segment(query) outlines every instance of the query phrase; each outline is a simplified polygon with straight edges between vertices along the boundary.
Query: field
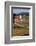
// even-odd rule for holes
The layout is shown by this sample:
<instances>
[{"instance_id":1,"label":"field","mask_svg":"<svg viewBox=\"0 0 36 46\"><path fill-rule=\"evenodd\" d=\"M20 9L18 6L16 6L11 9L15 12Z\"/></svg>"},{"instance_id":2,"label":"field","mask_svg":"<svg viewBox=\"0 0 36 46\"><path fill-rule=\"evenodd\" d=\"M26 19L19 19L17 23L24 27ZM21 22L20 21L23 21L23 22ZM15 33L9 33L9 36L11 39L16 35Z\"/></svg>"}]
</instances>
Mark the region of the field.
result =
<instances>
[{"instance_id":1,"label":"field","mask_svg":"<svg viewBox=\"0 0 36 46\"><path fill-rule=\"evenodd\" d=\"M13 31L10 33L14 36L28 36L29 34L29 16L23 16L22 18L23 20L21 24L21 22L14 24L13 25Z\"/></svg>"}]
</instances>

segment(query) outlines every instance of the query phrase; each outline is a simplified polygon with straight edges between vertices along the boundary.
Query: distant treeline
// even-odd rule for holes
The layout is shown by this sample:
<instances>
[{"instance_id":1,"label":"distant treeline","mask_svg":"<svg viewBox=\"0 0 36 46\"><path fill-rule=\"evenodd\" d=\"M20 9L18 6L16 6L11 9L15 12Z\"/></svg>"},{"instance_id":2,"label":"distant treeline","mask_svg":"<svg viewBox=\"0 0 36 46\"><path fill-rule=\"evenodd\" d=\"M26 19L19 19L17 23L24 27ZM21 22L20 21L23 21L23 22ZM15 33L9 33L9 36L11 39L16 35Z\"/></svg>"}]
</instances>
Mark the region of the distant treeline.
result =
<instances>
[{"instance_id":1,"label":"distant treeline","mask_svg":"<svg viewBox=\"0 0 36 46\"><path fill-rule=\"evenodd\" d=\"M21 12L21 13L16 14L18 13L13 13L13 16L17 16L22 15L29 16L29 13L27 12L23 13L25 12Z\"/></svg>"}]
</instances>

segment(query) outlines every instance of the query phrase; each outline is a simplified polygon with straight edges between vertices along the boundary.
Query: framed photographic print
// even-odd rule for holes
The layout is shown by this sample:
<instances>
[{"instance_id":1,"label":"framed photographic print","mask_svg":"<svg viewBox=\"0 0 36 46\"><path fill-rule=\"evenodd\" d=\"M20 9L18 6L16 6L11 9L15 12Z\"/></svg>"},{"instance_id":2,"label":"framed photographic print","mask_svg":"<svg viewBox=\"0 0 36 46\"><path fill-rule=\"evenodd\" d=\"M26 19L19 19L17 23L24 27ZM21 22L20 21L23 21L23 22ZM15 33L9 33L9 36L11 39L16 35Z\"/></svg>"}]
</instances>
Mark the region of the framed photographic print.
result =
<instances>
[{"instance_id":1,"label":"framed photographic print","mask_svg":"<svg viewBox=\"0 0 36 46\"><path fill-rule=\"evenodd\" d=\"M34 42L35 40L35 4L34 3L30 3L20 2L12 2L9 1L5 2L5 43L9 44L16 43L21 43L30 42Z\"/></svg>"}]
</instances>

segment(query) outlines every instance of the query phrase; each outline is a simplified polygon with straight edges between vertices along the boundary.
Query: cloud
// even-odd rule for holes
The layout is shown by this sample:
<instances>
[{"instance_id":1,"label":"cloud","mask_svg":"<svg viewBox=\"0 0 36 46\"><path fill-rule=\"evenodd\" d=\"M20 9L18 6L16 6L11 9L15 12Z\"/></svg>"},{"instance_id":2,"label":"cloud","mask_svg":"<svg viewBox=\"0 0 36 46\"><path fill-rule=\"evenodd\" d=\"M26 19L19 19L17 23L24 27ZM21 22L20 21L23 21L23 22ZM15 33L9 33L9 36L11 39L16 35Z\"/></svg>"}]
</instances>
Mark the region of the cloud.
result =
<instances>
[{"instance_id":1,"label":"cloud","mask_svg":"<svg viewBox=\"0 0 36 46\"><path fill-rule=\"evenodd\" d=\"M16 14L23 12L29 12L29 9L20 9L16 8L18 9L14 8L13 9L13 13L18 13Z\"/></svg>"}]
</instances>

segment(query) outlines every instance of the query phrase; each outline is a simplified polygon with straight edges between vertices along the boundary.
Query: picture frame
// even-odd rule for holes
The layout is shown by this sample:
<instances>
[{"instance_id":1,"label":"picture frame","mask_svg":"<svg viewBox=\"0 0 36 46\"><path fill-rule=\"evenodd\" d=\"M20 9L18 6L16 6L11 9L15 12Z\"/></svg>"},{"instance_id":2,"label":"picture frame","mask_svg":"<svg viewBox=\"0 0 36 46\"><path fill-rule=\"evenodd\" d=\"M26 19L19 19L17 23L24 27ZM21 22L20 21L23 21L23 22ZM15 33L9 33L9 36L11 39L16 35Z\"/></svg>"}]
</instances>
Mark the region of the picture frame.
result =
<instances>
[{"instance_id":1,"label":"picture frame","mask_svg":"<svg viewBox=\"0 0 36 46\"><path fill-rule=\"evenodd\" d=\"M20 43L33 42L35 42L35 3L30 3L20 2L16 2L6 1L5 4L5 43L7 44Z\"/></svg>"}]
</instances>

